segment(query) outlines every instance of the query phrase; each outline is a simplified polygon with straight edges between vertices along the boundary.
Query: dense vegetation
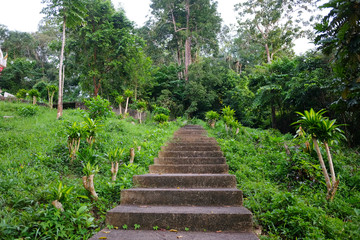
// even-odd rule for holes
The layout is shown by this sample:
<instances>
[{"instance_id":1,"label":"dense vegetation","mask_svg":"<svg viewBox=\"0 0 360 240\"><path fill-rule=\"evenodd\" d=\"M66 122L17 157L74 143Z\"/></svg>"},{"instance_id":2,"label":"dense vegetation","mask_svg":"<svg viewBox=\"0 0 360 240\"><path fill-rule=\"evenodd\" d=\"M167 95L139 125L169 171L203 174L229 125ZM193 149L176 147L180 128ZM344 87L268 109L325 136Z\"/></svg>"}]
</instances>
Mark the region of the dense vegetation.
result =
<instances>
[{"instance_id":1,"label":"dense vegetation","mask_svg":"<svg viewBox=\"0 0 360 240\"><path fill-rule=\"evenodd\" d=\"M0 122L0 135L1 139L0 192L1 220L0 225L1 239L27 238L32 239L85 239L104 226L106 211L119 204L121 189L132 188L132 175L146 173L164 142L170 137L175 130L187 122L201 124L209 130L209 134L216 137L227 159L231 173L237 177L238 187L244 191L245 205L254 213L255 227L262 229L262 239L358 239L360 235L358 227L360 223L360 190L358 184L360 180L359 161L360 157L358 150L349 150L344 146L336 144L331 145L334 164L340 184L333 201L326 201L326 188L315 151L306 152L305 139L298 139L289 134L283 135L275 130L262 130L240 127L239 132L226 130L224 119L217 120L214 128L209 127L203 121L194 119L190 121L183 119L158 125L148 118L145 123L141 124L131 118L121 119L117 116L109 116L100 123L95 135L95 141L90 148L87 139L81 139L79 150L72 164L67 143L70 132L66 130L75 122L80 124L88 114L81 110L66 110L62 120L55 120L56 111L25 104L0 102L1 118L5 115L15 117L5 119ZM94 176L94 186L98 196L96 201L82 185L81 179L86 173L87 163L98 166L99 170ZM121 161L116 180L112 181L112 161L117 160L114 151L117 147L124 149L123 154L118 155ZM134 164L129 164L130 154L129 150L141 146L141 150L135 150ZM64 211L55 208L52 203L56 200L61 201Z\"/></svg>"},{"instance_id":2,"label":"dense vegetation","mask_svg":"<svg viewBox=\"0 0 360 240\"><path fill-rule=\"evenodd\" d=\"M79 151L76 158L71 162L67 141L70 133L67 129L70 124L83 122L87 113L80 110L66 110L63 120L56 120L56 111L25 104L0 102L0 197L0 239L85 239L93 235L94 231L103 227L105 215L108 210L119 204L121 189L132 187L132 175L146 173L150 164L157 155L160 148L180 125L180 121L159 125L150 121L145 124L131 124L136 121L132 117L122 121L117 117L111 117L99 124L94 136L96 140L89 149L87 139L81 139ZM93 201L91 195L83 188L81 179L84 175L87 163L99 166L99 172L95 174L94 181L95 189L98 195L98 201ZM120 161L117 180L112 182L111 165L113 161ZM63 212L55 208L52 204L55 199L63 204ZM124 149L123 153L116 160L113 155L115 148ZM130 148L135 148L134 164L129 164L130 154ZM3 116L14 116L5 120Z\"/></svg>"},{"instance_id":3,"label":"dense vegetation","mask_svg":"<svg viewBox=\"0 0 360 240\"><path fill-rule=\"evenodd\" d=\"M8 65L0 73L0 89L16 95L14 103L0 101L0 239L61 239L70 236L75 239L87 238L103 226L106 211L119 203L120 189L131 187L131 175L144 173L161 146L184 121L193 121L206 126L200 119L208 120L210 133L217 137L226 155L232 173L236 175L247 199L245 203L254 213L256 226L263 229L264 239L359 239L360 211L359 181L360 109L360 4L358 0L330 0L321 7L330 10L326 16L316 16L315 11L319 9L318 0L253 0L239 1L235 8L239 18L236 26L223 26L216 0L152 0L150 5L152 14L144 26L136 28L122 9L115 9L110 0L43 0L45 16L35 33L12 31L0 24L0 47L8 56ZM315 128L324 128L328 132L314 131L312 124L293 127L292 122L303 123L296 112L303 113L308 110L313 113L321 113ZM295 39L306 36L314 41L318 47L299 56L295 55L293 49ZM330 168L330 176L322 175L317 156L330 156L329 151L333 156L333 167L323 165L321 169ZM89 111L66 110L62 116L62 102L83 102ZM335 135L331 130L344 131L346 139L334 143ZM110 106L119 107L120 116L114 116ZM130 110L137 110L137 120L129 116ZM328 191L335 191L327 202ZM49 110L36 104L49 105ZM301 139L292 139L296 132ZM134 165L129 163L135 153ZM310 145L311 138L317 151ZM58 113L51 109L54 103ZM20 104L22 100L33 104Z\"/></svg>"}]
</instances>

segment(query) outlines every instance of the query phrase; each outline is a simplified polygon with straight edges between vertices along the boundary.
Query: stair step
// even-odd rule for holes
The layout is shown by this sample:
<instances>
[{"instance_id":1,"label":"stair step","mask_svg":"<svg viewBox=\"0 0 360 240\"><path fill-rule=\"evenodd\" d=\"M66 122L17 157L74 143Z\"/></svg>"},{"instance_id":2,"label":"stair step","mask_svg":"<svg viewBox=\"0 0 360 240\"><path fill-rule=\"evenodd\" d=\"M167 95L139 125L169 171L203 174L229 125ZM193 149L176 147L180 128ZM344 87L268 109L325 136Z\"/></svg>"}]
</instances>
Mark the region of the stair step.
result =
<instances>
[{"instance_id":1,"label":"stair step","mask_svg":"<svg viewBox=\"0 0 360 240\"><path fill-rule=\"evenodd\" d=\"M190 146L219 146L217 142L170 142L165 145L167 146L179 146L183 147Z\"/></svg>"},{"instance_id":2,"label":"stair step","mask_svg":"<svg viewBox=\"0 0 360 240\"><path fill-rule=\"evenodd\" d=\"M224 173L228 173L229 168L227 164L212 164L194 165L181 164L177 165L150 165L149 167L150 173L199 173L197 174L206 173L219 174Z\"/></svg>"},{"instance_id":3,"label":"stair step","mask_svg":"<svg viewBox=\"0 0 360 240\"><path fill-rule=\"evenodd\" d=\"M144 175L138 175L133 177L133 181L134 185L143 188L194 188L236 188L236 178L234 175L224 174L146 174Z\"/></svg>"},{"instance_id":4,"label":"stair step","mask_svg":"<svg viewBox=\"0 0 360 240\"><path fill-rule=\"evenodd\" d=\"M224 188L190 189L176 188L172 189L166 188L134 188L130 189L126 189L121 191L121 204L128 205L165 205L188 206L242 206L242 191L235 188Z\"/></svg>"},{"instance_id":5,"label":"stair step","mask_svg":"<svg viewBox=\"0 0 360 240\"><path fill-rule=\"evenodd\" d=\"M221 148L218 146L200 146L188 145L184 146L178 145L179 146L169 145L167 146L163 146L161 147L162 151L221 151Z\"/></svg>"},{"instance_id":6,"label":"stair step","mask_svg":"<svg viewBox=\"0 0 360 240\"><path fill-rule=\"evenodd\" d=\"M204 231L204 229L211 231L216 231L220 230L225 231L232 231L251 232L252 228L252 215L250 211L243 207L236 207L232 206L228 207L205 206L207 207L193 206L147 206L125 205L119 205L108 212L106 219L106 223L120 228L125 224L128 226L140 225L142 230L152 230L154 226L165 229L169 227L173 229L183 229L186 227L193 231Z\"/></svg>"},{"instance_id":7,"label":"stair step","mask_svg":"<svg viewBox=\"0 0 360 240\"><path fill-rule=\"evenodd\" d=\"M104 229L88 240L97 240L101 239L112 240L177 240L181 239L188 240L236 240L259 240L254 233L246 232L219 232L221 233L205 231L198 232L186 231L182 229L177 232L164 231L159 229L158 231L150 230L126 230ZM135 226L129 226L129 229L133 229ZM139 228L142 229L142 227Z\"/></svg>"},{"instance_id":8,"label":"stair step","mask_svg":"<svg viewBox=\"0 0 360 240\"><path fill-rule=\"evenodd\" d=\"M176 135L178 136L174 136L173 139L179 141L179 140L184 141L215 141L216 143L216 139L212 137L203 136L195 135L191 136L193 135Z\"/></svg>"},{"instance_id":9,"label":"stair step","mask_svg":"<svg viewBox=\"0 0 360 240\"><path fill-rule=\"evenodd\" d=\"M223 152L221 151L160 151L158 155L160 157L223 157Z\"/></svg>"},{"instance_id":10,"label":"stair step","mask_svg":"<svg viewBox=\"0 0 360 240\"><path fill-rule=\"evenodd\" d=\"M155 158L154 160L154 164L159 165L195 165L214 164L223 164L227 163L225 157L192 157L186 158L168 157L163 157L159 158Z\"/></svg>"}]
</instances>

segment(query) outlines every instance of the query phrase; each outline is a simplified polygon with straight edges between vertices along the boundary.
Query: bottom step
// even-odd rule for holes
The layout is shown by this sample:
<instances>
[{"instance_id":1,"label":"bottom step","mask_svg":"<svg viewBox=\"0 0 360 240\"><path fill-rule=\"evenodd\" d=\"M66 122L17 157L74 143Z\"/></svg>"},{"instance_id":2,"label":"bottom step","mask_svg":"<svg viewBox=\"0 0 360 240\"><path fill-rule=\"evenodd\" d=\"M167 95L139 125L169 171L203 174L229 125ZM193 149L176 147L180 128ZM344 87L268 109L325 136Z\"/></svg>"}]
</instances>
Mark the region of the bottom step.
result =
<instances>
[{"instance_id":1,"label":"bottom step","mask_svg":"<svg viewBox=\"0 0 360 240\"><path fill-rule=\"evenodd\" d=\"M152 230L154 226L165 229L168 228L177 229L181 230L187 228L191 231L204 231L204 229L210 231L227 231L250 232L252 231L252 213L247 209L243 207L225 206L221 207L213 206L209 207L191 206L142 206L120 205L107 212L106 220L106 224L121 228L125 224L132 227L136 224L140 225L142 230Z\"/></svg>"},{"instance_id":2,"label":"bottom step","mask_svg":"<svg viewBox=\"0 0 360 240\"><path fill-rule=\"evenodd\" d=\"M178 232L146 230L114 230L104 229L88 240L92 240L104 239L111 240L180 240L242 240L260 240L255 234L251 233L221 232L222 233L206 232L193 232L187 231Z\"/></svg>"}]
</instances>

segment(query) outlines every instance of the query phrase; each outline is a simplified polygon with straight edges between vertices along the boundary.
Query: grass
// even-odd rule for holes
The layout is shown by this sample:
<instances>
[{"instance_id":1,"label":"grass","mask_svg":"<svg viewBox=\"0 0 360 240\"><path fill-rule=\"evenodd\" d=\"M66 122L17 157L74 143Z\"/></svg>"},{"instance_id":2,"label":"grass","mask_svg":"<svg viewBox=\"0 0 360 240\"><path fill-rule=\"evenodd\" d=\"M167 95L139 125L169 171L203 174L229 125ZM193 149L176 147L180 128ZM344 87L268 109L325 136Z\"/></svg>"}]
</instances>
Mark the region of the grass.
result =
<instances>
[{"instance_id":1,"label":"grass","mask_svg":"<svg viewBox=\"0 0 360 240\"><path fill-rule=\"evenodd\" d=\"M243 190L244 198L244 205L253 212L256 227L262 229L262 239L360 239L360 184L360 157L357 150L338 145L332 145L335 170L340 180L340 186L333 202L326 201L326 188L322 174L315 151L309 154L303 151L303 143L289 135L283 135L276 131L252 129L243 127L238 135L230 135L225 132L223 123L219 121L215 130L208 128L211 135L216 137L229 165L230 173L236 176L239 189ZM286 154L285 144L289 149L291 154Z\"/></svg>"},{"instance_id":2,"label":"grass","mask_svg":"<svg viewBox=\"0 0 360 240\"><path fill-rule=\"evenodd\" d=\"M157 155L160 148L180 125L180 121L161 125L150 122L143 124L132 124L130 120L121 120L116 117L109 118L102 123L102 127L98 130L95 143L91 152L91 156L87 156L99 166L100 172L95 175L95 188L99 197L99 201L92 201L87 191L83 188L81 180L83 167L79 156L71 166L70 162L65 127L66 122L81 122L86 113L80 110L65 110L63 120L56 120L56 111L39 106L34 116L22 116L19 110L30 105L17 103L0 102L0 231L0 239L87 239L104 226L105 215L108 210L119 204L120 200L119 196L122 189L131 188L133 175L146 173L150 164ZM117 147L125 148L123 163L120 167L116 183L111 182L111 163L107 157L107 153ZM62 201L64 213L53 207L51 203L60 195L59 182L71 188L70 192ZM141 146L141 150L136 152L134 164L128 164L129 158L129 149ZM83 139L80 145L80 152L86 153L88 145ZM3 118L3 116L13 116L13 118Z\"/></svg>"}]
</instances>

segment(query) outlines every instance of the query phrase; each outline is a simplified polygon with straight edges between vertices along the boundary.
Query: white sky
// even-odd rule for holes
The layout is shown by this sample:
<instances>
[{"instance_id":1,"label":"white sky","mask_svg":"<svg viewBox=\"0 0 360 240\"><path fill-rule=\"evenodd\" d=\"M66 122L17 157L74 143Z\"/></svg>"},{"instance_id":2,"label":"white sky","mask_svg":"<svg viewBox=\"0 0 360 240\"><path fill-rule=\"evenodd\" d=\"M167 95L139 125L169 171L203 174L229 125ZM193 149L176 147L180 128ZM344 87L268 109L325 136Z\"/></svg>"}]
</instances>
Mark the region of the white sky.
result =
<instances>
[{"instance_id":1,"label":"white sky","mask_svg":"<svg viewBox=\"0 0 360 240\"><path fill-rule=\"evenodd\" d=\"M0 0L0 24L7 26L9 30L27 32L33 32L37 31L38 23L44 17L40 13L43 7L40 0ZM139 26L142 26L146 20L146 16L150 14L150 0L112 0L112 1L116 9L121 5L124 9L128 18L133 21ZM237 15L234 11L234 5L242 0L218 0L218 10L226 25L235 24ZM303 39L301 40L297 40L295 50L296 53L301 53L313 47L313 45L308 43L309 40Z\"/></svg>"}]
</instances>

